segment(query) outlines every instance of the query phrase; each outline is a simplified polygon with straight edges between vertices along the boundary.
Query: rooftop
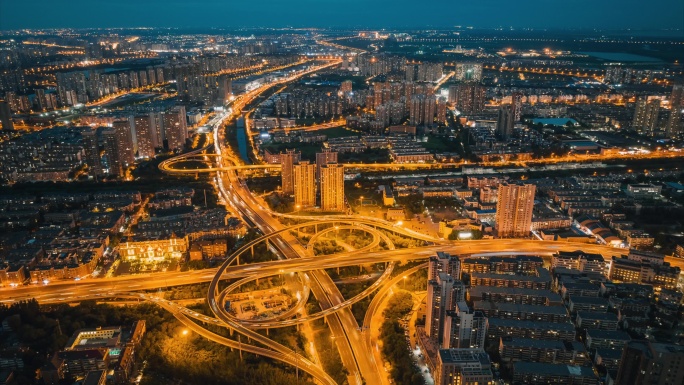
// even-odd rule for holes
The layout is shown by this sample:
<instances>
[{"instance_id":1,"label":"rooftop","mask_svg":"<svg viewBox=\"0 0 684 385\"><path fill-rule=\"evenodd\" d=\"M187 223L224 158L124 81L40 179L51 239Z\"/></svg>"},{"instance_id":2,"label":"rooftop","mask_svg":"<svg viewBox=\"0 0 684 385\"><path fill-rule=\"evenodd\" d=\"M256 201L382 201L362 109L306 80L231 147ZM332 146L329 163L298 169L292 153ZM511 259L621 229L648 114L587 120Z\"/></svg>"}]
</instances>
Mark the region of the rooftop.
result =
<instances>
[{"instance_id":1,"label":"rooftop","mask_svg":"<svg viewBox=\"0 0 684 385\"><path fill-rule=\"evenodd\" d=\"M530 329L535 329L550 330L570 332L575 332L574 324L562 322L559 323L555 322L543 322L535 321L517 320L494 318L489 318L488 320L490 327L512 327Z\"/></svg>"},{"instance_id":2,"label":"rooftop","mask_svg":"<svg viewBox=\"0 0 684 385\"><path fill-rule=\"evenodd\" d=\"M567 314L567 309L563 306L558 306L536 305L517 304L511 303L502 303L495 305L499 311L521 311L529 313L554 314L563 315Z\"/></svg>"},{"instance_id":3,"label":"rooftop","mask_svg":"<svg viewBox=\"0 0 684 385\"><path fill-rule=\"evenodd\" d=\"M484 293L508 294L513 295L524 295L540 297L545 297L552 301L562 301L559 295L549 290L544 290L520 288L497 287L489 286L477 286L471 288L470 293L471 296L480 297Z\"/></svg>"},{"instance_id":4,"label":"rooftop","mask_svg":"<svg viewBox=\"0 0 684 385\"><path fill-rule=\"evenodd\" d=\"M592 367L575 366L562 364L552 364L533 362L516 362L513 369L514 373L536 374L552 376L575 377L596 377Z\"/></svg>"},{"instance_id":5,"label":"rooftop","mask_svg":"<svg viewBox=\"0 0 684 385\"><path fill-rule=\"evenodd\" d=\"M598 304L603 304L607 305L609 301L605 298L599 297L595 297L577 296L569 295L569 300L574 303Z\"/></svg>"},{"instance_id":6,"label":"rooftop","mask_svg":"<svg viewBox=\"0 0 684 385\"><path fill-rule=\"evenodd\" d=\"M440 349L439 354L440 358L443 363L451 363L456 364L461 363L478 362L484 366L490 365L489 355L483 351L478 349Z\"/></svg>"},{"instance_id":7,"label":"rooftop","mask_svg":"<svg viewBox=\"0 0 684 385\"><path fill-rule=\"evenodd\" d=\"M588 329L586 332L588 337L601 339L616 340L622 340L627 341L631 340L630 336L626 332L622 331L599 330L593 329Z\"/></svg>"},{"instance_id":8,"label":"rooftop","mask_svg":"<svg viewBox=\"0 0 684 385\"><path fill-rule=\"evenodd\" d=\"M617 316L613 313L599 312L591 312L579 311L578 314L579 317L584 320L594 320L609 321L613 321L617 322L618 320Z\"/></svg>"}]
</instances>

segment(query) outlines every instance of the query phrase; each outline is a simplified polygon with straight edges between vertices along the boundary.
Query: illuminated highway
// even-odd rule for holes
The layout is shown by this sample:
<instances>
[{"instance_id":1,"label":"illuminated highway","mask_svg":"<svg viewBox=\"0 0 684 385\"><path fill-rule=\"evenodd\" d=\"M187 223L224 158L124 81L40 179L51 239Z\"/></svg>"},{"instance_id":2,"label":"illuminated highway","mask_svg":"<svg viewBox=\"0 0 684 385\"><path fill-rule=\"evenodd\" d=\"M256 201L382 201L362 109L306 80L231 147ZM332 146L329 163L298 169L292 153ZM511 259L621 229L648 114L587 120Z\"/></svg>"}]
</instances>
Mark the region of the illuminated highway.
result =
<instances>
[{"instance_id":1,"label":"illuminated highway","mask_svg":"<svg viewBox=\"0 0 684 385\"><path fill-rule=\"evenodd\" d=\"M362 378L373 384L374 373L363 360L357 358L362 354L358 340L357 325L350 310L346 307L325 318L338 346L343 363L349 372L350 379L358 384L363 382ZM279 230L283 226L267 212L260 207L244 184L239 180L236 171L218 171L217 176L217 183L222 196L247 222L252 224L266 234ZM311 289L319 302L320 307L325 310L345 302L338 289L328 275L322 270L310 271L311 281ZM240 111L260 94L276 85L286 83L305 75L340 63L339 59L327 64L312 68L276 82L260 87L233 104L233 113ZM300 258L307 255L307 250L288 233L282 233L272 241L272 245L278 250L280 255L287 259ZM228 149L224 150L224 132L217 125L214 129L215 141L215 150L218 166L223 167L227 162L231 167L239 164L238 158L230 154ZM227 312L217 300L217 286L220 279L220 274L211 282L208 298L209 305L215 315L229 325L233 322L226 314ZM272 341L267 345L278 351L291 354L286 348ZM246 335L255 333L237 323L235 329Z\"/></svg>"},{"instance_id":2,"label":"illuminated highway","mask_svg":"<svg viewBox=\"0 0 684 385\"><path fill-rule=\"evenodd\" d=\"M251 277L265 277L294 272L306 272L313 268L324 269L395 261L400 262L425 260L440 251L462 256L515 255L531 255L550 256L556 252L582 250L589 253L598 253L608 258L612 256L627 255L629 250L600 245L571 242L508 239L504 240L486 240L462 241L449 245L439 245L405 249L371 251L360 255L355 251L323 256L309 256L293 260L280 260L243 265L232 264L227 266L221 278L228 279ZM77 281L64 280L51 282L47 285L38 284L13 288L9 287L0 288L0 297L3 302L12 302L25 299L36 298L42 303L70 302L93 298L104 297L120 292L151 290L211 281L216 276L217 268L184 272L170 272L129 275L109 278L88 279ZM677 267L684 268L684 260L667 256L665 261Z\"/></svg>"},{"instance_id":3,"label":"illuminated highway","mask_svg":"<svg viewBox=\"0 0 684 385\"><path fill-rule=\"evenodd\" d=\"M615 154L597 155L590 154L586 155L574 154L558 157L521 161L507 161L491 162L469 163L465 161L459 162L429 163L373 163L364 164L358 163L344 164L345 169L370 170L378 171L389 170L444 169L462 167L469 164L487 167L512 166L523 167L534 165L592 162L623 160L674 159L684 158L684 152L675 150L661 150L659 151L635 153L628 152ZM186 154L182 156L169 159L160 164L162 171L171 174L204 173L212 173L222 171L246 171L272 169L276 170L281 168L280 164L269 164L247 165L235 164L224 166L210 166L192 169L182 168L182 164L191 161L201 160L206 161L219 155L208 154L203 158Z\"/></svg>"},{"instance_id":4,"label":"illuminated highway","mask_svg":"<svg viewBox=\"0 0 684 385\"><path fill-rule=\"evenodd\" d=\"M335 384L330 376L320 367L301 354L258 333L255 329L290 327L324 317L338 348L342 362L349 373L350 384L387 384L388 380L382 369L383 362L370 328L380 306L391 294L392 287L408 275L425 268L425 264L414 267L395 277L390 277L397 263L423 261L441 251L461 256L539 255L548 257L559 251L581 251L602 254L607 258L627 254L628 250L593 244L512 239L451 242L438 240L381 219L342 215L312 216L274 213L259 203L239 177L238 172L263 169L278 169L281 165L245 165L226 145L224 127L261 95L273 87L286 84L310 73L339 64L339 58L325 64L310 67L293 75L262 86L233 100L226 112L217 115L209 123L212 129L213 144L163 162L159 166L164 173L177 174L215 173L214 179L222 199L251 226L259 229L265 235L244 245L230 256L220 268L185 272L170 272L85 280L52 282L45 285L34 285L0 289L0 302L8 303L34 297L41 303L62 303L117 298L150 301L170 312L189 329L210 340L227 346L278 360L306 371L321 384ZM303 289L303 295L293 307L279 316L267 319L251 320L238 319L225 309L226 297L241 286L253 280L287 274L291 283L298 277ZM345 299L324 269L369 265L385 263L385 269L378 279L352 298ZM215 317L200 314L172 302L137 292L209 281L207 301ZM351 229L363 230L372 235L371 243L357 250L329 255L313 256L313 244L328 233ZM240 256L262 242L283 259L246 265L239 265ZM435 164L350 164L345 167L360 169L415 169L459 166L463 163ZM396 249L385 231L425 241L427 245L410 249ZM360 328L349 307L374 292L378 292L370 304ZM252 341L248 344L218 335L202 327L202 323L225 327ZM596 156L575 155L571 157L539 160L539 163L602 160ZM311 291L322 309L314 314L306 314L305 305ZM307 228L315 228L314 233L305 245L292 233ZM642 155L654 157L680 157L684 154L660 151ZM183 162L203 161L208 167L183 169ZM276 217L306 221L292 226L284 226ZM237 280L224 289L219 291L219 282L230 279ZM681 261L670 260L675 267L684 265ZM633 159L635 155L625 153L624 158ZM379 250L383 242L390 250ZM617 154L608 158L613 159L623 155Z\"/></svg>"}]
</instances>

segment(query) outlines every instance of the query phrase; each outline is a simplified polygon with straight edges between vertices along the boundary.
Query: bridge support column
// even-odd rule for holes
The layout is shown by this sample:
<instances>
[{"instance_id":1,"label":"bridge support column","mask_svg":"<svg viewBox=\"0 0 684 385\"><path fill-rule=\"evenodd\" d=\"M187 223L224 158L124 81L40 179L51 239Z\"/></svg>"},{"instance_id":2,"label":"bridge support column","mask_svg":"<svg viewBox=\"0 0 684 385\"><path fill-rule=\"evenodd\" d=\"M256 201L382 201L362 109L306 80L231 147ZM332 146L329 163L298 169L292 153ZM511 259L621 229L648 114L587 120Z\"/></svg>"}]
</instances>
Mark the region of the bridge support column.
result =
<instances>
[{"instance_id":1,"label":"bridge support column","mask_svg":"<svg viewBox=\"0 0 684 385\"><path fill-rule=\"evenodd\" d=\"M242 356L241 341L241 335L238 334L238 347L240 358L241 362L243 358Z\"/></svg>"}]
</instances>

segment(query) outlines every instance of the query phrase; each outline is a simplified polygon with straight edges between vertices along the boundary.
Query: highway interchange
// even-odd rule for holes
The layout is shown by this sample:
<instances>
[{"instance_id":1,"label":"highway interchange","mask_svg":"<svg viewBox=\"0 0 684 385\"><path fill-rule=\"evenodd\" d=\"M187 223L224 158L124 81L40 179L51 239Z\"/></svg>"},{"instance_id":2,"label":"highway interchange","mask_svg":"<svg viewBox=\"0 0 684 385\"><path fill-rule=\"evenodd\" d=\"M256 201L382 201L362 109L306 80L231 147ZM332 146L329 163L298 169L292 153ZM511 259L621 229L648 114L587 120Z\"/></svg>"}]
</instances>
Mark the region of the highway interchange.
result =
<instances>
[{"instance_id":1,"label":"highway interchange","mask_svg":"<svg viewBox=\"0 0 684 385\"><path fill-rule=\"evenodd\" d=\"M244 165L226 144L224 128L227 123L238 117L244 108L269 89L286 84L313 72L338 64L340 59L333 59L324 64L312 66L289 77L262 86L235 99L228 111L212 121L213 143L208 147L162 162L159 169L170 174L208 172L215 173L214 179L222 199L251 226L260 230L263 236L243 246L229 257L220 268L185 272L169 272L64 282L0 289L0 301L7 303L34 297L41 303L55 303L113 299L151 301L170 312L189 329L210 340L237 349L284 362L306 372L321 384L336 384L330 375L304 355L272 340L255 330L293 326L324 317L337 346L351 384L388 384L389 380L382 369L382 361L370 331L371 322L381 303L404 276L425 268L425 262L392 279L391 274L396 264L412 261L425 261L439 250L456 255L487 256L510 255L534 255L549 256L559 251L581 250L610 257L627 254L627 250L592 244L514 239L447 242L423 235L389 222L373 218L340 215L318 216L276 215L257 201L240 178L239 171L260 168L278 168L280 165ZM320 306L321 312L306 315L306 300L299 300L294 308L278 317L256 321L239 320L225 309L225 297L241 285L252 280L282 274L295 274L302 283L306 299L310 290ZM324 269L332 268L385 263L384 273L365 290L352 298L345 299ZM372 235L373 241L363 249L328 255L313 256L313 240L334 229L343 231L350 228L361 229ZM172 302L140 292L180 285L194 284L209 282L207 300L214 316L200 314ZM267 242L270 249L277 252L279 260L244 265L239 264L239 255L251 251L259 242ZM386 232L423 240L427 245L410 249L395 249ZM369 306L362 325L357 324L349 306L377 291ZM293 235L293 230L320 226L321 231L306 245ZM248 343L222 336L208 330L206 324L225 327L246 339ZM178 165L196 158L212 164L208 168L182 169ZM285 226L278 220L278 216L307 222L292 226ZM399 165L357 165L349 167L391 168ZM219 283L226 280L235 281L227 288L219 291ZM380 249L381 240L390 250ZM415 164L416 168L429 166Z\"/></svg>"}]
</instances>

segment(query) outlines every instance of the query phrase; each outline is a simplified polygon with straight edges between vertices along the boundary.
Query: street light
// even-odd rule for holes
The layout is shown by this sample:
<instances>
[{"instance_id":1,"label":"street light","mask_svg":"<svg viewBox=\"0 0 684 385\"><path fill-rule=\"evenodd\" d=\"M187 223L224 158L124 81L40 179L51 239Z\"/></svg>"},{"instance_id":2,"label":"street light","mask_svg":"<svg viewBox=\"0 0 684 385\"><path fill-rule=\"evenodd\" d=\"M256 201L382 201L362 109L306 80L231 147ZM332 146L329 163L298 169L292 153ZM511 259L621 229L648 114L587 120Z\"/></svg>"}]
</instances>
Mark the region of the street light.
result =
<instances>
[{"instance_id":1,"label":"street light","mask_svg":"<svg viewBox=\"0 0 684 385\"><path fill-rule=\"evenodd\" d=\"M183 337L184 336L187 336L189 333L190 332L186 329L185 328L182 332Z\"/></svg>"}]
</instances>

